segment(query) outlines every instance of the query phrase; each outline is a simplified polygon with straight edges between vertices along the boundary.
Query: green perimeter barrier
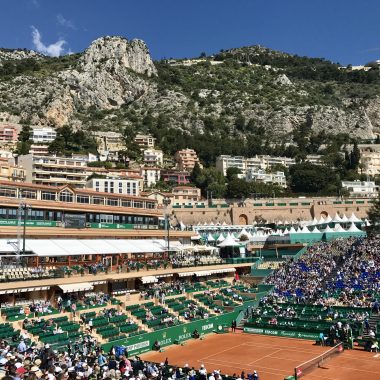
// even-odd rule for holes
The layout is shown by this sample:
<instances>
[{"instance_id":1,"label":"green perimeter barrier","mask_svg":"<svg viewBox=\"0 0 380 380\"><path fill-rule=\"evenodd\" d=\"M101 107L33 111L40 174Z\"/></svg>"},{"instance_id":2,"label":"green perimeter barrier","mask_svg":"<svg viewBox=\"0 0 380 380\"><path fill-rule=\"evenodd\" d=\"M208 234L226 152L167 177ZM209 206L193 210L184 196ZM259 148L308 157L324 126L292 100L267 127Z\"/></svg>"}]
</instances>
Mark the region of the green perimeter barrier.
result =
<instances>
[{"instance_id":1,"label":"green perimeter barrier","mask_svg":"<svg viewBox=\"0 0 380 380\"><path fill-rule=\"evenodd\" d=\"M313 340L318 340L319 338L319 333L306 332L296 331L291 331L281 330L262 328L244 327L244 332L249 333L265 335L294 338L300 339Z\"/></svg>"},{"instance_id":2,"label":"green perimeter barrier","mask_svg":"<svg viewBox=\"0 0 380 380\"><path fill-rule=\"evenodd\" d=\"M164 329L158 331L113 341L102 345L102 347L105 352L109 352L112 346L125 346L129 355L135 355L150 351L155 341L158 341L161 347L171 345L177 342L181 342L192 339L192 333L196 328L201 336L218 330L218 326L230 326L232 321L237 318L239 311L235 311L230 313L224 314L219 316L192 322Z\"/></svg>"}]
</instances>

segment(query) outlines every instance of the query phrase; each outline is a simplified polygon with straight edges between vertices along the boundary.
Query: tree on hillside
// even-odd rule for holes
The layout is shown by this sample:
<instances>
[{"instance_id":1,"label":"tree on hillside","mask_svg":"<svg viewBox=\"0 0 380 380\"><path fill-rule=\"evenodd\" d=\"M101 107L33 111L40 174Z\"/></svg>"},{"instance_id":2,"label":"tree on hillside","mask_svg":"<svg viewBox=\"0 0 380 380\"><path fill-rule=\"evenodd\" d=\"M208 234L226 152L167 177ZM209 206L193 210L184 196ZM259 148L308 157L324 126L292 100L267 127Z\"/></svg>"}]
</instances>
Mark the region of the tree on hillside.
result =
<instances>
[{"instance_id":1,"label":"tree on hillside","mask_svg":"<svg viewBox=\"0 0 380 380\"><path fill-rule=\"evenodd\" d=\"M379 195L375 202L372 206L368 212L368 218L372 225L371 230L376 233L380 232L380 193Z\"/></svg>"},{"instance_id":2,"label":"tree on hillside","mask_svg":"<svg viewBox=\"0 0 380 380\"><path fill-rule=\"evenodd\" d=\"M327 186L332 184L336 185L337 179L335 174L333 170L327 166L321 165L315 165L308 162L305 162L293 165L289 168L290 175L290 185L291 189L295 192L304 193L319 193L323 191ZM333 190L329 187L330 191Z\"/></svg>"}]
</instances>

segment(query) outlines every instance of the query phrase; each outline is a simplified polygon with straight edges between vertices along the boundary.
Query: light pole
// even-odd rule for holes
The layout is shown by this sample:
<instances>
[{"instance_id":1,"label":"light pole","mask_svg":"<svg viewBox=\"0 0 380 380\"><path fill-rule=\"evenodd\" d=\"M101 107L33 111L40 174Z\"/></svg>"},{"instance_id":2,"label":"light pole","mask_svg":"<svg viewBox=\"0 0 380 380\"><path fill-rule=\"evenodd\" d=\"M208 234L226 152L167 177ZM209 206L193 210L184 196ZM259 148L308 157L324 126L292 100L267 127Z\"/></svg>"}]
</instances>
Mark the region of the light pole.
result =
<instances>
[{"instance_id":1,"label":"light pole","mask_svg":"<svg viewBox=\"0 0 380 380\"><path fill-rule=\"evenodd\" d=\"M23 210L23 230L22 241L23 241L22 248L22 252L24 256L25 254L26 236L26 223L28 214L28 210L31 208L30 205L27 204L23 202L21 202L19 206L19 208L20 214Z\"/></svg>"},{"instance_id":2,"label":"light pole","mask_svg":"<svg viewBox=\"0 0 380 380\"><path fill-rule=\"evenodd\" d=\"M169 213L168 206L170 205L171 201L169 197L164 197L163 202L163 203L165 207L165 227L167 230L167 249L168 255L169 257L170 241L170 230L169 217Z\"/></svg>"}]
</instances>

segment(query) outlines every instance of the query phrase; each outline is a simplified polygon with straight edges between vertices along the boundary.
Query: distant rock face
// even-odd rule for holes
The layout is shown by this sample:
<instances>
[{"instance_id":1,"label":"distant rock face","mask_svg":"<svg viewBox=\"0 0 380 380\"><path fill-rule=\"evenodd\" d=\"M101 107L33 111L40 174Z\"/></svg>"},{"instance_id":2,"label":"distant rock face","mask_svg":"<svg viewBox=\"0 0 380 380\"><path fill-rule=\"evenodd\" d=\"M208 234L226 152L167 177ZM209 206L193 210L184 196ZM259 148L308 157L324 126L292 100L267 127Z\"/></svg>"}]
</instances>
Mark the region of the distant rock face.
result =
<instances>
[{"instance_id":1,"label":"distant rock face","mask_svg":"<svg viewBox=\"0 0 380 380\"><path fill-rule=\"evenodd\" d=\"M61 78L69 85L71 95L74 99L74 102L79 102L85 107L94 106L98 108L104 109L119 108L122 104L131 102L143 96L149 89L150 85L144 80L133 73L144 74L149 76L158 75L145 43L140 40L133 40L130 42L124 38L116 37L103 37L94 41L85 52L80 62L79 69L61 73Z\"/></svg>"},{"instance_id":2,"label":"distant rock face","mask_svg":"<svg viewBox=\"0 0 380 380\"><path fill-rule=\"evenodd\" d=\"M94 71L98 64L102 65L102 69L112 69L116 72L122 69L130 69L137 73L145 74L149 76L157 75L156 69L150 56L149 51L145 43L141 40L135 39L129 42L127 39L119 37L107 37L109 36L96 39L86 50L82 59L81 68L85 71Z\"/></svg>"},{"instance_id":3,"label":"distant rock face","mask_svg":"<svg viewBox=\"0 0 380 380\"><path fill-rule=\"evenodd\" d=\"M2 61L9 60L19 60L23 59L32 58L37 59L42 57L43 56L39 53L31 50L21 49L12 50L4 49L0 49L0 65Z\"/></svg>"}]
</instances>

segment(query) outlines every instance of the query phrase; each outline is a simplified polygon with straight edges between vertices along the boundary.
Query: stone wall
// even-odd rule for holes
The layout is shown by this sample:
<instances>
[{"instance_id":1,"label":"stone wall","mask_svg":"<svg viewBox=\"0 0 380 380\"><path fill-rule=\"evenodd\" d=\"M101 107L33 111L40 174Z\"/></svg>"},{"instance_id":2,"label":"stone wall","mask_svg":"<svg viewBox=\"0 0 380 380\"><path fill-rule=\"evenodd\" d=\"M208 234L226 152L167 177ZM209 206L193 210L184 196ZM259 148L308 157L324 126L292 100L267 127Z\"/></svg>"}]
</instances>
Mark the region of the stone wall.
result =
<instances>
[{"instance_id":1,"label":"stone wall","mask_svg":"<svg viewBox=\"0 0 380 380\"><path fill-rule=\"evenodd\" d=\"M309 220L315 217L319 219L321 215L326 216L328 213L332 218L337 211L341 216L345 213L348 218L353 213L360 218L367 218L367 212L372 204L370 199L352 199L338 200L335 198L324 198L295 198L260 200L260 201L249 200L244 203L233 203L227 206L217 205L213 207L190 207L172 208L171 211L173 222L177 220L182 222L187 225L196 224L212 223L243 224L251 224L255 221L264 220L270 222L279 220L284 221Z\"/></svg>"}]
</instances>

